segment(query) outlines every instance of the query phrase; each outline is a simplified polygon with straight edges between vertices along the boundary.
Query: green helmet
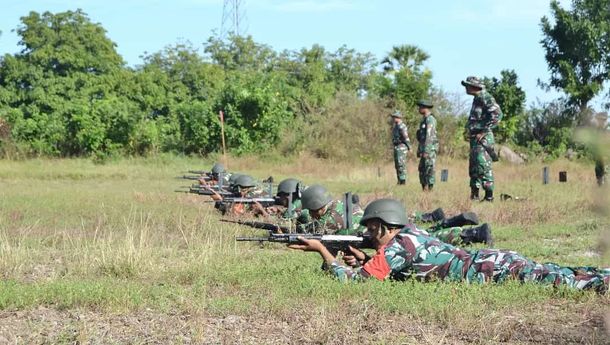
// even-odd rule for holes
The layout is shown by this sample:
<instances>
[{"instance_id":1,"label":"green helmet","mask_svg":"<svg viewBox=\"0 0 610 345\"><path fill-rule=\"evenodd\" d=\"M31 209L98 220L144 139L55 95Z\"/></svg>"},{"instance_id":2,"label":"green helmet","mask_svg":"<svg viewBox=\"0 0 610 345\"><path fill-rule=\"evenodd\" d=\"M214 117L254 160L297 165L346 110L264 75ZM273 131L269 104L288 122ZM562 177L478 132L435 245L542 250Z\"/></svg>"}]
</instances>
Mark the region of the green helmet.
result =
<instances>
[{"instance_id":1,"label":"green helmet","mask_svg":"<svg viewBox=\"0 0 610 345\"><path fill-rule=\"evenodd\" d=\"M332 197L326 188L320 185L312 185L303 191L301 201L302 199L302 208L310 210L317 210L323 207L332 201Z\"/></svg>"},{"instance_id":2,"label":"green helmet","mask_svg":"<svg viewBox=\"0 0 610 345\"><path fill-rule=\"evenodd\" d=\"M212 168L211 171L212 174L216 174L217 175L221 173L225 173L226 172L225 169L223 165L219 163L215 163Z\"/></svg>"},{"instance_id":3,"label":"green helmet","mask_svg":"<svg viewBox=\"0 0 610 345\"><path fill-rule=\"evenodd\" d=\"M228 180L230 186L233 186L238 177L242 176L242 174L236 173L230 176Z\"/></svg>"},{"instance_id":4,"label":"green helmet","mask_svg":"<svg viewBox=\"0 0 610 345\"><path fill-rule=\"evenodd\" d=\"M289 178L280 182L277 188L277 194L279 195L280 193L289 194L297 193L300 194L301 190L300 191L302 182L298 180L293 178Z\"/></svg>"},{"instance_id":5,"label":"green helmet","mask_svg":"<svg viewBox=\"0 0 610 345\"><path fill-rule=\"evenodd\" d=\"M254 187L256 184L255 179L248 175L241 175L235 179L234 186L236 186L242 188Z\"/></svg>"},{"instance_id":6,"label":"green helmet","mask_svg":"<svg viewBox=\"0 0 610 345\"><path fill-rule=\"evenodd\" d=\"M391 226L403 226L408 224L408 220L405 208L399 200L391 199L379 199L372 202L365 208L363 216L360 221L360 225L366 226L367 221L371 219L379 219L384 223Z\"/></svg>"}]
</instances>

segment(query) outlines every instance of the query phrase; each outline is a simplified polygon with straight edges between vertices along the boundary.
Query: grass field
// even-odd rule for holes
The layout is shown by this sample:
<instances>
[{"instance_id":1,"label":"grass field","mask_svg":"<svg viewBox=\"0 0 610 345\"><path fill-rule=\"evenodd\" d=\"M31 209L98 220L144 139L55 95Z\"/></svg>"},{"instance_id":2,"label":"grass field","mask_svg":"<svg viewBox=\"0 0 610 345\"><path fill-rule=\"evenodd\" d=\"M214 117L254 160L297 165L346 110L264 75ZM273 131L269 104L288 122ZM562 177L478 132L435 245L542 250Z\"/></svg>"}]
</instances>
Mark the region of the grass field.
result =
<instances>
[{"instance_id":1,"label":"grass field","mask_svg":"<svg viewBox=\"0 0 610 345\"><path fill-rule=\"evenodd\" d=\"M483 285L420 282L343 284L321 272L319 255L292 251L278 245L265 246L234 242L235 235L257 234L250 229L218 222L219 216L202 197L173 193L174 188L188 183L173 178L188 169L208 169L213 162L164 156L148 159L127 159L98 166L87 160L56 160L0 161L0 343L48 344L101 343L163 344L170 343L217 344L336 344L351 343L374 344L498 344L610 344L604 320L610 302L610 296L527 284ZM449 182L438 182L433 194L421 194L414 162L410 161L408 186L396 186L392 164L351 166L305 158L288 162L264 161L254 158L231 159L230 170L250 173L260 179L272 175L278 181L286 177L298 177L308 184L321 183L338 195L348 190L360 194L363 203L385 195L401 199L411 211L443 207L448 214L471 209L492 226L497 247L516 250L534 259L570 265L609 266L609 255L604 253L609 222L599 214L609 190L596 187L592 166L565 161L550 164L552 182L542 186L542 165L512 166L502 163L496 164L496 195L507 193L527 200L484 204L468 201L467 162L439 160L437 170L449 168ZM568 183L557 183L559 170L568 171Z\"/></svg>"}]
</instances>

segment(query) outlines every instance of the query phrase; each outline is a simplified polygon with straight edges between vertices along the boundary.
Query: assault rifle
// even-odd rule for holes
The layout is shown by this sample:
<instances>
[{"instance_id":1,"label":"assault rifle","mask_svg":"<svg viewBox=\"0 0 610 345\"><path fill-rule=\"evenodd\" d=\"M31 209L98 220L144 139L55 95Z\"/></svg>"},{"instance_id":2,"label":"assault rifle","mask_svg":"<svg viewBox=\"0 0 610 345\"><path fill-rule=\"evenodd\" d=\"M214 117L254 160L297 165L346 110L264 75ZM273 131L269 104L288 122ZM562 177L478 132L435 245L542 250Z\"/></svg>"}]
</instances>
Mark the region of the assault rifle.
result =
<instances>
[{"instance_id":1,"label":"assault rifle","mask_svg":"<svg viewBox=\"0 0 610 345\"><path fill-rule=\"evenodd\" d=\"M253 198L243 197L224 197L221 203L244 203L242 204L260 203L262 207L267 207L278 204L278 200L276 198L268 197L257 197Z\"/></svg>"},{"instance_id":2,"label":"assault rifle","mask_svg":"<svg viewBox=\"0 0 610 345\"><path fill-rule=\"evenodd\" d=\"M199 170L189 170L186 172L193 174L204 175L208 175L208 176L212 174L213 173L209 171Z\"/></svg>"},{"instance_id":3,"label":"assault rifle","mask_svg":"<svg viewBox=\"0 0 610 345\"><path fill-rule=\"evenodd\" d=\"M288 245L295 244L303 244L299 238L300 237L307 239L315 239L320 241L331 253L339 251L349 252L348 246L359 249L375 249L372 242L369 237L364 236L346 235L333 235L311 234L277 234L273 233L266 237L236 237L236 241L248 241L261 243L266 242L284 243Z\"/></svg>"},{"instance_id":4,"label":"assault rifle","mask_svg":"<svg viewBox=\"0 0 610 345\"><path fill-rule=\"evenodd\" d=\"M488 154L492 160L494 162L495 162L499 161L499 157L495 150L493 146L488 144L486 140L483 140L479 142Z\"/></svg>"},{"instance_id":5,"label":"assault rifle","mask_svg":"<svg viewBox=\"0 0 610 345\"><path fill-rule=\"evenodd\" d=\"M243 225L249 226L258 229L267 230L271 232L275 232L279 230L283 233L290 233L290 228L286 226L278 225L272 223L268 223L255 221L231 220L227 219L220 219L221 222L233 223Z\"/></svg>"},{"instance_id":6,"label":"assault rifle","mask_svg":"<svg viewBox=\"0 0 610 345\"><path fill-rule=\"evenodd\" d=\"M192 187L187 190L178 189L174 191L176 192L183 193L190 193L194 194L211 196L212 195L218 194L222 196L226 196L230 197L235 195L234 193L222 190L214 191L208 190L210 189L196 188L192 188Z\"/></svg>"},{"instance_id":7,"label":"assault rifle","mask_svg":"<svg viewBox=\"0 0 610 345\"><path fill-rule=\"evenodd\" d=\"M195 180L203 180L208 181L212 180L212 178L208 176L202 175L204 176L194 175L181 175L183 176L179 176L175 177L178 179Z\"/></svg>"}]
</instances>

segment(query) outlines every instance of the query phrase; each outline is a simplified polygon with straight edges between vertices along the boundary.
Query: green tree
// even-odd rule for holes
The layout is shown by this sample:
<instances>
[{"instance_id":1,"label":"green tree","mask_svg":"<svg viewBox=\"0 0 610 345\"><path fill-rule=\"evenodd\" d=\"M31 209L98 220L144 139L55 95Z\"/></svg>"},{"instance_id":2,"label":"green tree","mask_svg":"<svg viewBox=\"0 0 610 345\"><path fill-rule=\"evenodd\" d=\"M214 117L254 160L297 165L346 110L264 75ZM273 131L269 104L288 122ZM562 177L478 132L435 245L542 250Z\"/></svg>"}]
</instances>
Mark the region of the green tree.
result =
<instances>
[{"instance_id":1,"label":"green tree","mask_svg":"<svg viewBox=\"0 0 610 345\"><path fill-rule=\"evenodd\" d=\"M374 73L377 63L374 57L371 53L359 53L353 49L349 49L344 45L329 56L328 78L336 87L337 91L351 91L366 90L370 89L371 77Z\"/></svg>"},{"instance_id":2,"label":"green tree","mask_svg":"<svg viewBox=\"0 0 610 345\"><path fill-rule=\"evenodd\" d=\"M572 0L570 10L562 8L557 0L553 0L550 4L553 21L545 16L541 20L541 26L544 37L541 43L546 52L545 57L551 73L549 82L539 82L546 89L553 88L562 91L566 94L568 102L577 106L581 112L585 112L590 101L603 90L603 83L610 79L610 0Z\"/></svg>"},{"instance_id":3,"label":"green tree","mask_svg":"<svg viewBox=\"0 0 610 345\"><path fill-rule=\"evenodd\" d=\"M503 117L497 130L498 138L499 142L505 142L511 139L519 128L519 124L523 120L526 95L522 88L518 86L518 76L514 70L502 70L500 80L495 77L491 78L483 77L483 82L488 90L495 98L503 112Z\"/></svg>"},{"instance_id":4,"label":"green tree","mask_svg":"<svg viewBox=\"0 0 610 345\"><path fill-rule=\"evenodd\" d=\"M226 41L215 37L210 37L204 45L204 52L208 55L212 62L219 65L226 70L242 70L246 69L260 71L266 71L272 67L276 58L276 53L267 45L256 43L251 36L244 37L242 36L231 34Z\"/></svg>"},{"instance_id":5,"label":"green tree","mask_svg":"<svg viewBox=\"0 0 610 345\"><path fill-rule=\"evenodd\" d=\"M389 78L389 82L382 82L381 89L381 95L394 99L397 106L402 106L408 109L413 108L418 100L426 97L430 91L432 75L431 71L424 67L423 64L430 56L418 47L411 45L402 45L400 46L394 46L390 53L381 62L386 77Z\"/></svg>"},{"instance_id":6,"label":"green tree","mask_svg":"<svg viewBox=\"0 0 610 345\"><path fill-rule=\"evenodd\" d=\"M2 60L0 67L0 85L9 92L0 101L0 107L19 110L10 112L10 121L14 138L29 145L30 149L38 154L71 155L89 154L106 149L108 122L103 113L96 111L97 103L114 94L123 79L127 78L123 60L115 50L115 44L106 37L104 29L98 24L91 23L85 12L78 10L53 14L47 11L41 15L35 12L21 18L22 24L16 31L21 37L20 45L24 47L21 52L12 56L7 54Z\"/></svg>"}]
</instances>

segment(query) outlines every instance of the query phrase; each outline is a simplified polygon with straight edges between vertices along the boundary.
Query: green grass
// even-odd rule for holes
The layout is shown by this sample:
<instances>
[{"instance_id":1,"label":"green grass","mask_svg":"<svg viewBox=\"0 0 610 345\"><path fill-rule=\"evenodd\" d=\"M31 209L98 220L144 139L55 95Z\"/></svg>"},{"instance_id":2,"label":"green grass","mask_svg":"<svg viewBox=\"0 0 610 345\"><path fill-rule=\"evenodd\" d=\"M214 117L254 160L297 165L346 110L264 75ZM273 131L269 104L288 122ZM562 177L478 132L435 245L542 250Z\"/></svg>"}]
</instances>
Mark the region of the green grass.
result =
<instances>
[{"instance_id":1,"label":"green grass","mask_svg":"<svg viewBox=\"0 0 610 345\"><path fill-rule=\"evenodd\" d=\"M58 160L2 161L0 169L0 312L36 314L39 308L49 308L62 322L58 332L43 336L56 343L91 340L101 336L103 321L115 314L126 318L142 314L166 330L155 335L157 342L180 342L185 335L204 340L212 334L229 342L272 343L276 341L337 343L358 341L368 343L546 342L553 338L560 342L604 343L602 320L609 296L512 282L500 285L408 281L400 283L370 281L362 284L342 284L319 271L321 260L316 254L295 252L278 245L264 246L234 242L234 236L257 234L249 229L219 222L219 215L198 196L173 193L174 188L189 183L174 179L181 171L211 167L212 161L163 156L148 159L126 159L98 166L87 160ZM390 195L402 199L411 211L443 207L448 214L471 209L492 225L497 247L515 250L538 261L575 265L607 266L610 258L599 249L601 234L608 229L608 221L599 215L591 167L560 161L550 166L552 171L569 170L570 183L542 186L539 176L542 166L513 167L501 164L497 166L497 194L503 192L529 198L522 202L470 203L468 197L466 162L440 160L438 169L450 168L450 182L437 184L435 192L427 196L420 193L412 163L407 187L396 187L391 164L356 166L312 160L297 160L272 168L252 158L230 160L230 169L249 172L260 178L272 175L278 180L287 177L302 177L307 184L320 183L329 187L337 196L348 190L359 193L363 201ZM5 330L9 340L24 339L39 342L42 333L22 316L13 321L18 326ZM144 330L131 326L108 331L120 342L147 342ZM80 323L69 318L72 313L87 313L92 321ZM180 321L170 321L175 314L189 315ZM239 329L242 338L233 338L235 328ZM230 328L222 320L235 322Z\"/></svg>"}]
</instances>

